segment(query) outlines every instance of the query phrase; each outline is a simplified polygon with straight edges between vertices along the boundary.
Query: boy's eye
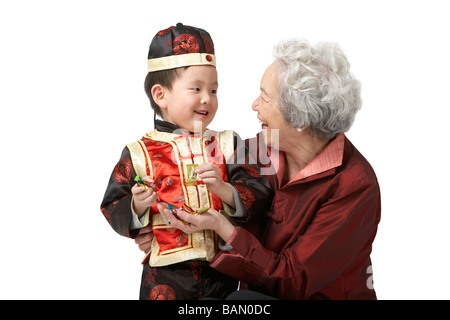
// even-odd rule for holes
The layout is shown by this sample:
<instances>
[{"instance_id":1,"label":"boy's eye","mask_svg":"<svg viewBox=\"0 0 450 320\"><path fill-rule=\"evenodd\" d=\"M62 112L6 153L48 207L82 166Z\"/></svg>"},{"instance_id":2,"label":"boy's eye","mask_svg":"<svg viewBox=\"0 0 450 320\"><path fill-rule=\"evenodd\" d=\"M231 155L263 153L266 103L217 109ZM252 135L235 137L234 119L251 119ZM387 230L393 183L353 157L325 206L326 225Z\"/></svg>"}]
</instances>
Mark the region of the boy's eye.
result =
<instances>
[{"instance_id":1,"label":"boy's eye","mask_svg":"<svg viewBox=\"0 0 450 320\"><path fill-rule=\"evenodd\" d=\"M191 88L191 90L198 92L201 90L198 88Z\"/></svg>"},{"instance_id":2,"label":"boy's eye","mask_svg":"<svg viewBox=\"0 0 450 320\"><path fill-rule=\"evenodd\" d=\"M217 94L217 90L213 90L211 91L213 94Z\"/></svg>"}]
</instances>

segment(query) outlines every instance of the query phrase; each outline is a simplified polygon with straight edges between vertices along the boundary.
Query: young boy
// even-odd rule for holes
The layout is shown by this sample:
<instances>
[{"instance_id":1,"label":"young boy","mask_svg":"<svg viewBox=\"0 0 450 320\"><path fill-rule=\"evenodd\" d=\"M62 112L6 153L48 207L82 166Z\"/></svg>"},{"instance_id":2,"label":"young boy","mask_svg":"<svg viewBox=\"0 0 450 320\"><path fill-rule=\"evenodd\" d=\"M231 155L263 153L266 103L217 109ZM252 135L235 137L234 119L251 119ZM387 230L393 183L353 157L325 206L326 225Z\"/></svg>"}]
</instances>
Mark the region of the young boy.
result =
<instances>
[{"instance_id":1,"label":"young boy","mask_svg":"<svg viewBox=\"0 0 450 320\"><path fill-rule=\"evenodd\" d=\"M213 119L218 107L217 94L218 85L213 42L206 30L179 24L156 33L151 43L148 58L148 74L145 81L145 89L155 113L155 128L138 141L127 145L111 176L101 207L102 212L115 231L122 235L134 238L141 227L151 224L154 235L151 253L145 258L140 295L140 299L198 299L204 297L223 298L236 289L236 281L212 269L208 263L218 251L218 236L210 230L187 234L165 224L156 206L157 201L166 202L174 213L182 209L197 215L210 208L221 210L236 222L247 221L250 215L264 212L270 192L267 179L259 174L259 168L251 162L244 147L244 156L237 162L238 146L242 151L242 141L232 131L216 132L206 129ZM164 121L156 120L157 113Z\"/></svg>"}]
</instances>

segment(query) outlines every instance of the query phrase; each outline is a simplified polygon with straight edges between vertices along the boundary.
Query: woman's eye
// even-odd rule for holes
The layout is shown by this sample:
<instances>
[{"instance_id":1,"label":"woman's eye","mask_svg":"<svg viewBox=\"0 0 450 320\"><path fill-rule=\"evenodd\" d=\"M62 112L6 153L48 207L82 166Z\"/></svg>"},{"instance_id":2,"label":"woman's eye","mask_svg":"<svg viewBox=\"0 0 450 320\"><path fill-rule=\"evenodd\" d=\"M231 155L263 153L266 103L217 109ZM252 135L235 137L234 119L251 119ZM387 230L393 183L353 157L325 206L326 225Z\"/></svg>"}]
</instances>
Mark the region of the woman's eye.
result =
<instances>
[{"instance_id":1,"label":"woman's eye","mask_svg":"<svg viewBox=\"0 0 450 320\"><path fill-rule=\"evenodd\" d=\"M217 90L212 90L211 93L216 94L217 94Z\"/></svg>"},{"instance_id":2,"label":"woman's eye","mask_svg":"<svg viewBox=\"0 0 450 320\"><path fill-rule=\"evenodd\" d=\"M264 102L268 103L269 101L265 99L261 94L260 97Z\"/></svg>"}]
</instances>

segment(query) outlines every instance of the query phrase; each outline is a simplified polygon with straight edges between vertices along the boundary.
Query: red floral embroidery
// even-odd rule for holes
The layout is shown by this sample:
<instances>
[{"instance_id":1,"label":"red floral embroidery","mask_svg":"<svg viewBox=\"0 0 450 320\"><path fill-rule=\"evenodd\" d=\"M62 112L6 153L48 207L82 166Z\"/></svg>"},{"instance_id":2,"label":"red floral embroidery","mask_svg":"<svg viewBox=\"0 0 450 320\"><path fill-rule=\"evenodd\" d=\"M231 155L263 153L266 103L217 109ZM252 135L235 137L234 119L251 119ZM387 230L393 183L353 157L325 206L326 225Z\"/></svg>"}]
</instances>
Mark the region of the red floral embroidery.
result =
<instances>
[{"instance_id":1,"label":"red floral embroidery","mask_svg":"<svg viewBox=\"0 0 450 320\"><path fill-rule=\"evenodd\" d=\"M149 273L147 273L145 277L144 282L145 287L150 287L152 283L155 283L155 281L157 273L157 268L153 268L151 269L150 269Z\"/></svg>"},{"instance_id":2,"label":"red floral embroidery","mask_svg":"<svg viewBox=\"0 0 450 320\"><path fill-rule=\"evenodd\" d=\"M198 260L191 260L190 264L190 268L192 273L193 278L199 283L199 286L198 299L202 299L203 297L203 289L202 291L203 286L201 284L202 280L201 273L202 269L201 266L201 262Z\"/></svg>"},{"instance_id":3,"label":"red floral embroidery","mask_svg":"<svg viewBox=\"0 0 450 320\"><path fill-rule=\"evenodd\" d=\"M234 187L239 194L244 204L247 209L251 208L255 200L255 198L254 196L249 189L243 186L239 185L234 185Z\"/></svg>"},{"instance_id":4,"label":"red floral embroidery","mask_svg":"<svg viewBox=\"0 0 450 320\"><path fill-rule=\"evenodd\" d=\"M102 207L101 210L101 211L109 224L111 224L110 219L110 213L107 209Z\"/></svg>"},{"instance_id":5,"label":"red floral embroidery","mask_svg":"<svg viewBox=\"0 0 450 320\"><path fill-rule=\"evenodd\" d=\"M195 53L199 52L199 45L196 39L193 35L187 34L181 34L176 37L173 42L173 51L176 55L188 53Z\"/></svg>"},{"instance_id":6,"label":"red floral embroidery","mask_svg":"<svg viewBox=\"0 0 450 320\"><path fill-rule=\"evenodd\" d=\"M243 169L251 176L254 177L259 177L261 176L260 171L257 167L249 165L242 164Z\"/></svg>"},{"instance_id":7,"label":"red floral embroidery","mask_svg":"<svg viewBox=\"0 0 450 320\"><path fill-rule=\"evenodd\" d=\"M152 168L153 174L154 176L158 176L159 174L160 169L161 171L161 163L157 161L153 161Z\"/></svg>"},{"instance_id":8,"label":"red floral embroidery","mask_svg":"<svg viewBox=\"0 0 450 320\"><path fill-rule=\"evenodd\" d=\"M208 35L204 34L202 36L205 46L205 49L206 53L214 54L214 46L212 40Z\"/></svg>"},{"instance_id":9,"label":"red floral embroidery","mask_svg":"<svg viewBox=\"0 0 450 320\"><path fill-rule=\"evenodd\" d=\"M160 36L161 36L166 34L170 32L173 28L175 26L172 26L168 28L160 31L155 35Z\"/></svg>"},{"instance_id":10,"label":"red floral embroidery","mask_svg":"<svg viewBox=\"0 0 450 320\"><path fill-rule=\"evenodd\" d=\"M119 183L128 183L130 180L131 172L131 168L132 164L130 159L126 157L124 157L120 159L120 160L116 165L113 171L112 175L114 180Z\"/></svg>"},{"instance_id":11,"label":"red floral embroidery","mask_svg":"<svg viewBox=\"0 0 450 320\"><path fill-rule=\"evenodd\" d=\"M174 290L169 286L167 285L159 285L155 287L150 291L149 298L151 300L175 300L176 298Z\"/></svg>"},{"instance_id":12,"label":"red floral embroidery","mask_svg":"<svg viewBox=\"0 0 450 320\"><path fill-rule=\"evenodd\" d=\"M165 178L166 184L167 186L171 186L174 182L174 179L170 177L169 176L166 180Z\"/></svg>"},{"instance_id":13,"label":"red floral embroidery","mask_svg":"<svg viewBox=\"0 0 450 320\"><path fill-rule=\"evenodd\" d=\"M201 281L201 262L198 260L191 260L190 262L190 266L192 274L195 280L200 283Z\"/></svg>"},{"instance_id":14,"label":"red floral embroidery","mask_svg":"<svg viewBox=\"0 0 450 320\"><path fill-rule=\"evenodd\" d=\"M180 236L176 238L177 246L179 247L186 246L187 244L188 238L187 234L183 232Z\"/></svg>"}]
</instances>

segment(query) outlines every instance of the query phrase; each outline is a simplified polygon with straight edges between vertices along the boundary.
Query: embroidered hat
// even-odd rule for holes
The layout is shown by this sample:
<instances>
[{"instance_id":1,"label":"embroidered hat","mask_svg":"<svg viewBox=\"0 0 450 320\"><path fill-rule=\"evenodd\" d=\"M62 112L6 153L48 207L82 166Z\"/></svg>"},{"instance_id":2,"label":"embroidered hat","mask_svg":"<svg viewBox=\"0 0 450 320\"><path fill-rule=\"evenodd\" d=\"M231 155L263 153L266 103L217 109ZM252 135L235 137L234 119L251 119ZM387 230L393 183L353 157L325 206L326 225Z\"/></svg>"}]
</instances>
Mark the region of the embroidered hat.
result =
<instances>
[{"instance_id":1,"label":"embroidered hat","mask_svg":"<svg viewBox=\"0 0 450 320\"><path fill-rule=\"evenodd\" d=\"M179 22L176 26L172 26L157 33L151 42L148 55L148 72L151 72L176 68L195 65L209 65L216 66L216 59L214 53L214 44L208 32L202 29L185 25Z\"/></svg>"}]
</instances>

